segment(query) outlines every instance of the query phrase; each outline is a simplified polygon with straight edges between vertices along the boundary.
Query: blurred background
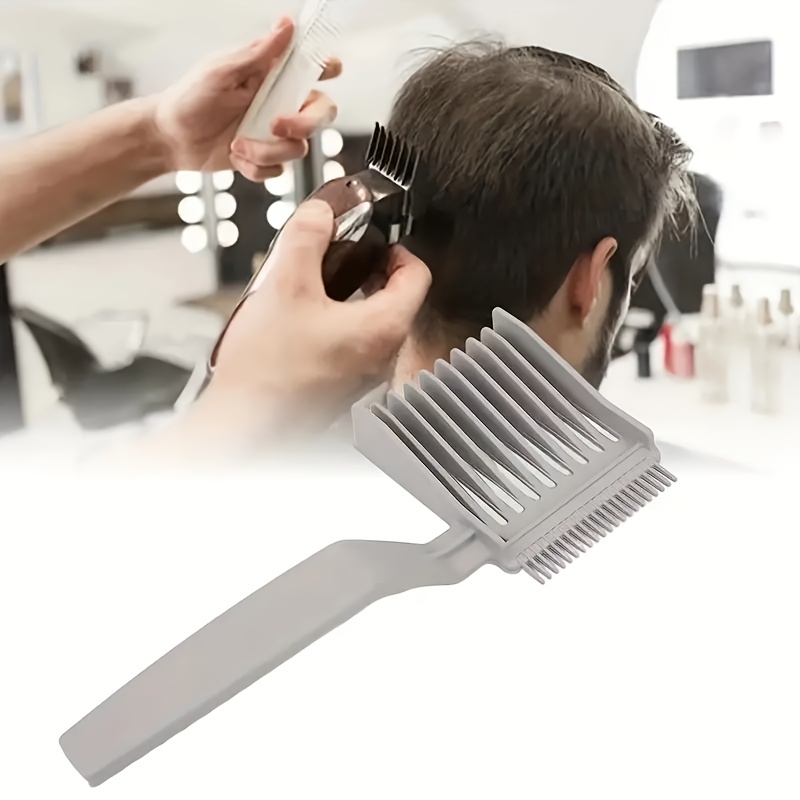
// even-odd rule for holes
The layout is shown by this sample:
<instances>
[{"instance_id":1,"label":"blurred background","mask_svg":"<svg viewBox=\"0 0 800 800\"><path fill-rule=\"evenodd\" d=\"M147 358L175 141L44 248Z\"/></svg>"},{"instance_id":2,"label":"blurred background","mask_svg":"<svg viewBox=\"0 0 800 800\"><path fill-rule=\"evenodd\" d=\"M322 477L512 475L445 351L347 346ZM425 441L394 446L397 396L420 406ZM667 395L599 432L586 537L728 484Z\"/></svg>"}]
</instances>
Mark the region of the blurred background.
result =
<instances>
[{"instance_id":1,"label":"blurred background","mask_svg":"<svg viewBox=\"0 0 800 800\"><path fill-rule=\"evenodd\" d=\"M782 0L497 0L406 0L400 3L354 2L340 47L346 74L328 88L340 108L335 127L321 133L304 162L267 184L251 184L232 173L169 175L2 267L0 274L0 448L28 447L58 432L73 441L78 455L114 435L145 429L152 414L167 413L194 362L205 357L252 271L297 202L322 181L359 167L375 120L385 121L395 92L416 62L415 50L492 33L514 44L537 44L571 53L604 67L646 107L678 131L696 152L692 162L705 221L695 236L666 240L620 334L604 392L673 444L752 466L774 466L791 455L789 440L800 432L800 257L794 244L795 188L800 177L800 117L795 80L800 71L800 34L792 23L793 5ZM224 3L167 0L0 0L0 145L82 117L117 101L162 90L207 53L246 42L301 4L290 0L228 0ZM102 407L65 388L86 371L109 376L108 403ZM136 382L116 379L133 364Z\"/></svg>"}]
</instances>

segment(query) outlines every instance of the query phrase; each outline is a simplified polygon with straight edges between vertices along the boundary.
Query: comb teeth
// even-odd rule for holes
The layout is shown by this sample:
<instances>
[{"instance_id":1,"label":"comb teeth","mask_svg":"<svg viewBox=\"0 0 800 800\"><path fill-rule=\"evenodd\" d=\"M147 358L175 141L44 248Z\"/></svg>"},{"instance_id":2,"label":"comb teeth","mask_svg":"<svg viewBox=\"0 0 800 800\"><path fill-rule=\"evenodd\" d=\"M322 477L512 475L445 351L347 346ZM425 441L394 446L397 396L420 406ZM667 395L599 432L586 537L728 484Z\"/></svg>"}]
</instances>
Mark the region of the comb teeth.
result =
<instances>
[{"instance_id":1,"label":"comb teeth","mask_svg":"<svg viewBox=\"0 0 800 800\"><path fill-rule=\"evenodd\" d=\"M671 486L677 479L657 463L661 460L650 431L607 402L525 325L504 312L495 311L492 327L451 353L449 361L437 360L432 372L421 372L417 385L406 384L401 393L389 392L385 403L368 403L353 417L357 448L451 524L468 524L496 548L494 562L511 572L523 570L541 583L551 578ZM377 161L385 160L389 140L378 127L369 154ZM408 451L401 456L393 447Z\"/></svg>"},{"instance_id":2,"label":"comb teeth","mask_svg":"<svg viewBox=\"0 0 800 800\"><path fill-rule=\"evenodd\" d=\"M617 486L588 506L583 508L560 526L558 530L544 536L534 545L525 549L518 558L518 563L523 570L543 585L562 569L585 552L652 499L651 495L637 503L629 499L631 493L630 486L637 485L641 481L651 482L659 487L657 492L663 491L678 480L658 464L653 464L638 475L633 472L628 485Z\"/></svg>"},{"instance_id":3,"label":"comb teeth","mask_svg":"<svg viewBox=\"0 0 800 800\"><path fill-rule=\"evenodd\" d=\"M377 122L368 147L366 159L366 166L377 171L403 188L408 189L413 181L418 162L418 157L414 150L380 125Z\"/></svg>"},{"instance_id":4,"label":"comb teeth","mask_svg":"<svg viewBox=\"0 0 800 800\"><path fill-rule=\"evenodd\" d=\"M332 56L332 47L340 32L339 27L333 17L333 3L328 0L319 0L299 37L297 46L302 52L322 69Z\"/></svg>"}]
</instances>

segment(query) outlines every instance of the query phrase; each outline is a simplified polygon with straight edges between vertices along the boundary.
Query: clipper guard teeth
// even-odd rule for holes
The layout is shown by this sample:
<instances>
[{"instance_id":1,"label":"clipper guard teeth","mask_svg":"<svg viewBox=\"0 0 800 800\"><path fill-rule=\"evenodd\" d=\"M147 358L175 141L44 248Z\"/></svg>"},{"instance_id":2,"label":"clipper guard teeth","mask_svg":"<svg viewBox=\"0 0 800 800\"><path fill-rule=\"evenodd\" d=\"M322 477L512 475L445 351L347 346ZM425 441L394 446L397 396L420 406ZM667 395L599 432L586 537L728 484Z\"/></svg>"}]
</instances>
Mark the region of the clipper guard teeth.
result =
<instances>
[{"instance_id":1,"label":"clipper guard teeth","mask_svg":"<svg viewBox=\"0 0 800 800\"><path fill-rule=\"evenodd\" d=\"M409 146L378 123L376 123L367 151L366 166L379 172L405 189L411 187L418 163L418 154Z\"/></svg>"}]
</instances>

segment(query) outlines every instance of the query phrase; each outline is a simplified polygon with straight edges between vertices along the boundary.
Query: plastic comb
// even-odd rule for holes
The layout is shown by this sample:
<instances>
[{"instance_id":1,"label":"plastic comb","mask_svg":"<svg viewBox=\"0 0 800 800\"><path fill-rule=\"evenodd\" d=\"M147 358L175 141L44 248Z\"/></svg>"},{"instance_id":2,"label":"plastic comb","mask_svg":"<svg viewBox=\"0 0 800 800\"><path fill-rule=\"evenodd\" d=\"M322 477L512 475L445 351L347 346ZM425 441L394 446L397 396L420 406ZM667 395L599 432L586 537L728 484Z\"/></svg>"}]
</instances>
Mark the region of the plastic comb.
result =
<instances>
[{"instance_id":1,"label":"plastic comb","mask_svg":"<svg viewBox=\"0 0 800 800\"><path fill-rule=\"evenodd\" d=\"M247 138L263 142L272 141L276 138L271 132L271 125L278 117L297 113L305 102L314 85L320 78L326 64L331 57L338 38L340 21L336 15L342 0L309 0L301 13L297 29L292 42L278 64L270 72L254 98L237 132L237 138Z\"/></svg>"},{"instance_id":2,"label":"plastic comb","mask_svg":"<svg viewBox=\"0 0 800 800\"><path fill-rule=\"evenodd\" d=\"M352 410L356 446L363 454L449 524L448 530L427 544L357 541L338 541L297 565L209 623L129 682L63 735L60 744L73 765L93 786L105 781L379 599L422 586L456 584L487 563L511 573L525 572L543 584L676 481L660 464L660 455L650 431L605 400L524 324L499 309L493 314L493 326L437 364L433 373L421 373L418 385L406 385L402 394L390 392L382 403L363 402ZM394 162L383 150L378 158L391 166Z\"/></svg>"}]
</instances>

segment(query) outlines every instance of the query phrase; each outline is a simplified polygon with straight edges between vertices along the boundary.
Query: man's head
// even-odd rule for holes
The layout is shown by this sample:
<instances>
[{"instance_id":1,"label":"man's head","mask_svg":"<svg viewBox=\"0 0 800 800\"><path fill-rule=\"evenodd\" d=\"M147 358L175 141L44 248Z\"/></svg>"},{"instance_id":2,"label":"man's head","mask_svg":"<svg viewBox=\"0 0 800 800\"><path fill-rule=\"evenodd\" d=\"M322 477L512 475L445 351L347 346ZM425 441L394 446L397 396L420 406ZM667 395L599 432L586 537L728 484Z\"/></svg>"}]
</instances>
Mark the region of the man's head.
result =
<instances>
[{"instance_id":1,"label":"man's head","mask_svg":"<svg viewBox=\"0 0 800 800\"><path fill-rule=\"evenodd\" d=\"M684 168L690 154L674 133L638 107L610 75L586 62L541 48L513 48L483 43L458 46L436 55L407 81L395 101L389 128L421 152L428 191L426 209L407 245L431 268L434 283L401 359L402 380L491 323L491 311L498 306L525 320L590 381L598 386L606 369L614 333L627 307L632 283L670 218L692 197Z\"/></svg>"}]
</instances>

